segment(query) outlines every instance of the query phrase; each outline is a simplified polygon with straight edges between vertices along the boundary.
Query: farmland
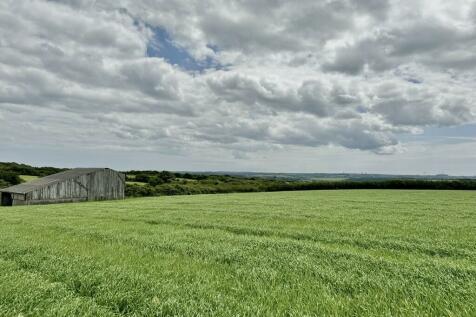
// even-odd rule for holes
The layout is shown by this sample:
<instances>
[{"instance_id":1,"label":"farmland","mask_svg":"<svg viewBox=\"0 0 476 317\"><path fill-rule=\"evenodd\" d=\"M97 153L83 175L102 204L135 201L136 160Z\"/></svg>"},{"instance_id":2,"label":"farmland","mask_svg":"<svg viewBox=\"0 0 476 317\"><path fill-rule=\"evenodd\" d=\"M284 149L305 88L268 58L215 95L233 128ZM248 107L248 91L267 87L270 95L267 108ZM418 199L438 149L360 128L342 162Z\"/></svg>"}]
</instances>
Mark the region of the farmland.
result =
<instances>
[{"instance_id":1,"label":"farmland","mask_svg":"<svg viewBox=\"0 0 476 317\"><path fill-rule=\"evenodd\" d=\"M466 191L354 190L327 191L316 191L156 197L74 204L0 208L0 316L143 316L193 315L210 316L342 315L353 316L398 315L472 316L476 308L476 192Z\"/></svg>"}]
</instances>

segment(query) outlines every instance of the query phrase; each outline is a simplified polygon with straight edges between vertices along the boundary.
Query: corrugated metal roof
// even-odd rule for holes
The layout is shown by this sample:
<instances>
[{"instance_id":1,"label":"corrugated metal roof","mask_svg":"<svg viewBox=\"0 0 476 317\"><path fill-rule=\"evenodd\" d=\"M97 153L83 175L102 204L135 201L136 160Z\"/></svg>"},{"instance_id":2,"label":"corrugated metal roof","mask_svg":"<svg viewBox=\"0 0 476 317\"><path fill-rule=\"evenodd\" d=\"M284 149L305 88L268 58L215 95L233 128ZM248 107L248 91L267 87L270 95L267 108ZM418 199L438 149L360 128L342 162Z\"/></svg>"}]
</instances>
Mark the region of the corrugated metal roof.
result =
<instances>
[{"instance_id":1,"label":"corrugated metal roof","mask_svg":"<svg viewBox=\"0 0 476 317\"><path fill-rule=\"evenodd\" d=\"M32 181L16 185L6 188L0 190L0 192L18 193L22 194L27 193L32 191L49 185L55 183L95 172L104 170L107 168L76 168L62 172L44 177L36 179Z\"/></svg>"}]
</instances>

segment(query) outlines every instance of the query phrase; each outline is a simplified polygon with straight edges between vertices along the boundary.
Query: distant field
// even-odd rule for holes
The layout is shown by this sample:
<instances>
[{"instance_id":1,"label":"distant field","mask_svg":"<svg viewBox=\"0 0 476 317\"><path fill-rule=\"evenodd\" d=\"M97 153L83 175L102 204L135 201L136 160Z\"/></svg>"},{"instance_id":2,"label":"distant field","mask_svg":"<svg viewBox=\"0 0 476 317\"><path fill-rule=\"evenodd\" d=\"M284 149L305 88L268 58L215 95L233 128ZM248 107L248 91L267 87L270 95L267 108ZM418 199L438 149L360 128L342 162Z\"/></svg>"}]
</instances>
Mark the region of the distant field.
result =
<instances>
[{"instance_id":1,"label":"distant field","mask_svg":"<svg viewBox=\"0 0 476 317\"><path fill-rule=\"evenodd\" d=\"M130 181L126 181L126 184L131 185L138 185L143 186L147 184L148 183L142 182Z\"/></svg>"},{"instance_id":2,"label":"distant field","mask_svg":"<svg viewBox=\"0 0 476 317\"><path fill-rule=\"evenodd\" d=\"M326 181L333 182L340 181L344 181L348 180L347 178L331 177L327 177L325 178L315 178L310 180L315 181Z\"/></svg>"},{"instance_id":3,"label":"distant field","mask_svg":"<svg viewBox=\"0 0 476 317\"><path fill-rule=\"evenodd\" d=\"M0 207L0 316L169 316L173 315L230 316L329 316L475 316L476 306L476 191L341 190L337 191L319 191L183 196L135 199L120 201L25 207Z\"/></svg>"},{"instance_id":4,"label":"distant field","mask_svg":"<svg viewBox=\"0 0 476 317\"><path fill-rule=\"evenodd\" d=\"M20 175L20 177L24 182L28 182L34 180L38 178L38 176L26 175Z\"/></svg>"}]
</instances>

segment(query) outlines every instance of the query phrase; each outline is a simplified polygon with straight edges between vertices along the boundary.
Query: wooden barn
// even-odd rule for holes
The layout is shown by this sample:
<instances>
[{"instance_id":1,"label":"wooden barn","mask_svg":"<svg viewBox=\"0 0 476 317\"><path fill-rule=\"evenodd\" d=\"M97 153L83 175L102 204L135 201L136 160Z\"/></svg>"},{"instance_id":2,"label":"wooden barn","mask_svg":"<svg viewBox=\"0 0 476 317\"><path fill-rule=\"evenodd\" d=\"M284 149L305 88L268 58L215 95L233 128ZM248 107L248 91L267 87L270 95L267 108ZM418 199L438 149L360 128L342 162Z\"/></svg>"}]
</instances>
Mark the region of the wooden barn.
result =
<instances>
[{"instance_id":1,"label":"wooden barn","mask_svg":"<svg viewBox=\"0 0 476 317\"><path fill-rule=\"evenodd\" d=\"M88 201L100 200L123 199L125 187L125 175L107 168L76 168L41 178L25 183L9 187L4 189L0 189L2 206L28 205L58 203Z\"/></svg>"}]
</instances>

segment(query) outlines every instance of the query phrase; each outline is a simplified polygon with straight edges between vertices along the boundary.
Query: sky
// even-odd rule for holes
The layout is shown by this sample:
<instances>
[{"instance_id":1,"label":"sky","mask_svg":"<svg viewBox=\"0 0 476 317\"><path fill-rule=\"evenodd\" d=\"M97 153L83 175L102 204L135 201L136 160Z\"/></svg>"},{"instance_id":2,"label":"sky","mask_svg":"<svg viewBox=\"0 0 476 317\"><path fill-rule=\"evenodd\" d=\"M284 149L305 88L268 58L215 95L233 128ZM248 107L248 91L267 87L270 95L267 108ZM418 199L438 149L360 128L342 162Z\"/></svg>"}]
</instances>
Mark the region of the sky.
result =
<instances>
[{"instance_id":1,"label":"sky","mask_svg":"<svg viewBox=\"0 0 476 317\"><path fill-rule=\"evenodd\" d=\"M308 0L294 1L272 0L1 0L0 5L0 161L14 161L37 165L70 167L99 166L120 169L141 169L211 171L327 172L476 175L476 0Z\"/></svg>"}]
</instances>

